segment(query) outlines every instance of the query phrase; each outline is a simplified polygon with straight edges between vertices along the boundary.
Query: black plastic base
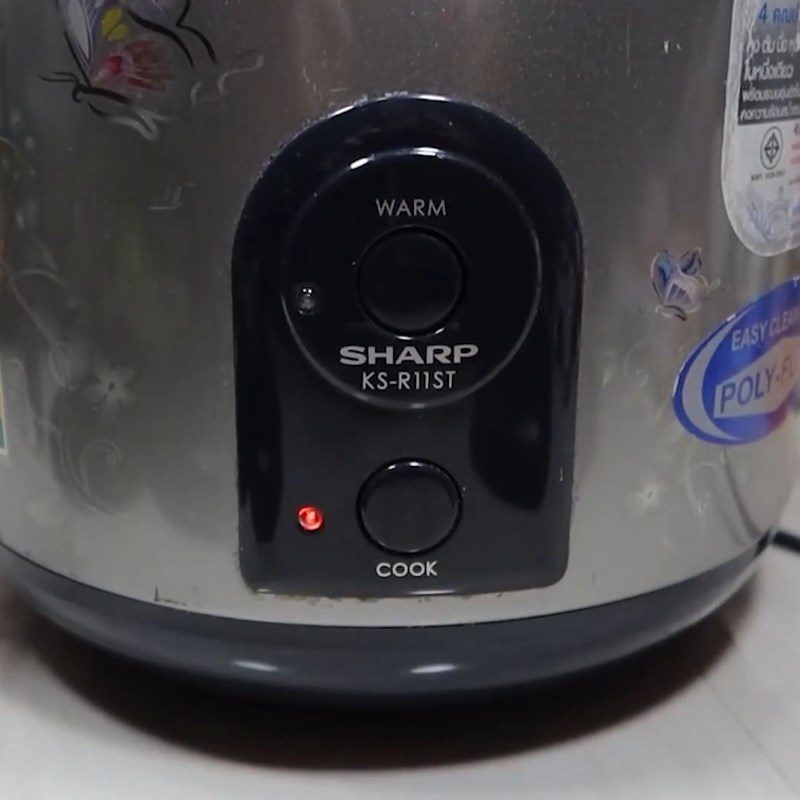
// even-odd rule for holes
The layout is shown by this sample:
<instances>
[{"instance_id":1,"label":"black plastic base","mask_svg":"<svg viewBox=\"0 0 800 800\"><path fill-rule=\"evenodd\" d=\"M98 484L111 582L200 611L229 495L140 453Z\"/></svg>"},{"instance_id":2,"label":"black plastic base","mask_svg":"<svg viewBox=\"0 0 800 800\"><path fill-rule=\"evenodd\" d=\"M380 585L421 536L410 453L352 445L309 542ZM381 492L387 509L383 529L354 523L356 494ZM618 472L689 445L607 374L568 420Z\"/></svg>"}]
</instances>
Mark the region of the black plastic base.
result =
<instances>
[{"instance_id":1,"label":"black plastic base","mask_svg":"<svg viewBox=\"0 0 800 800\"><path fill-rule=\"evenodd\" d=\"M274 694L303 692L303 698L439 698L511 688L569 674L624 657L684 629L713 611L741 585L768 541L767 536L756 547L714 570L664 589L606 605L530 619L468 625L404 628L350 628L261 623L191 613L125 598L71 581L37 566L0 546L0 568L42 614L72 633L121 655L159 667L232 684L249 692Z\"/></svg>"}]
</instances>

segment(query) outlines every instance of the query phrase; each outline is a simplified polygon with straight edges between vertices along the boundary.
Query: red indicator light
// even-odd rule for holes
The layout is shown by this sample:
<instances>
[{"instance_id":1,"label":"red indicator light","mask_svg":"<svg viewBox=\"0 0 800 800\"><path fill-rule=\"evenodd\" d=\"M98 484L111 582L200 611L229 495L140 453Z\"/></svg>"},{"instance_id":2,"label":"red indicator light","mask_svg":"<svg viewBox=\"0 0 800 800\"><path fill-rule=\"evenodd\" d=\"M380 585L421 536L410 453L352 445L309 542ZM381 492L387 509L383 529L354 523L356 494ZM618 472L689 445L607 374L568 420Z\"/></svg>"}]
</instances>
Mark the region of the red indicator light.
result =
<instances>
[{"instance_id":1,"label":"red indicator light","mask_svg":"<svg viewBox=\"0 0 800 800\"><path fill-rule=\"evenodd\" d=\"M314 506L304 506L298 509L297 516L298 523L303 530L307 532L315 532L320 530L324 524L324 516L321 510Z\"/></svg>"}]
</instances>

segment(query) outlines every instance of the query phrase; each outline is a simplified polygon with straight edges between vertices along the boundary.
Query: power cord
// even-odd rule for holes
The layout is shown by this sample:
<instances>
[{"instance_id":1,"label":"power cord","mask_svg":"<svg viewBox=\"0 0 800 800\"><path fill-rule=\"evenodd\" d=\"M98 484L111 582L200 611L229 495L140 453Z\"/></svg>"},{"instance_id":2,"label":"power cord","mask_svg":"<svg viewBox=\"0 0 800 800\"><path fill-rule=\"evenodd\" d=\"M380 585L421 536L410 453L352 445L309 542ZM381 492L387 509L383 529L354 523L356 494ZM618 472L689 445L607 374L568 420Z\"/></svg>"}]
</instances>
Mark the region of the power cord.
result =
<instances>
[{"instance_id":1,"label":"power cord","mask_svg":"<svg viewBox=\"0 0 800 800\"><path fill-rule=\"evenodd\" d=\"M778 531L774 536L772 542L777 546L795 552L800 553L800 535L795 534L784 531Z\"/></svg>"}]
</instances>

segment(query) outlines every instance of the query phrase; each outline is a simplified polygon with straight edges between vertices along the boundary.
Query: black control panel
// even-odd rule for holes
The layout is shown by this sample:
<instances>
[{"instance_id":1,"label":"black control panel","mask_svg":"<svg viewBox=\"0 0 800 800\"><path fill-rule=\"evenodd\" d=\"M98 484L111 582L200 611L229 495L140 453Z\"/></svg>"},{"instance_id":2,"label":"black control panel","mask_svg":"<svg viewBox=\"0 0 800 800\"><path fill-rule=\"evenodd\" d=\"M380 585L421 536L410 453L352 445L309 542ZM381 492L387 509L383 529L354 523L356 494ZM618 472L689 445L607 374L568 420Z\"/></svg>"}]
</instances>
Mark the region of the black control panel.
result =
<instances>
[{"instance_id":1,"label":"black control panel","mask_svg":"<svg viewBox=\"0 0 800 800\"><path fill-rule=\"evenodd\" d=\"M390 150L349 165L330 178L307 203L289 234L283 295L296 300L317 293L321 312L288 303L287 317L301 349L326 378L358 398L384 406L409 408L451 401L483 385L504 366L523 340L536 310L540 264L535 234L520 202L500 180L476 164L440 149L420 147Z\"/></svg>"},{"instance_id":2,"label":"black control panel","mask_svg":"<svg viewBox=\"0 0 800 800\"><path fill-rule=\"evenodd\" d=\"M366 597L498 591L548 585L558 580L566 568L571 507L578 341L582 276L579 231L574 205L555 167L524 133L487 111L455 101L404 96L387 98L342 111L304 131L272 160L249 198L239 226L233 265L242 572L254 589L287 594Z\"/></svg>"}]
</instances>

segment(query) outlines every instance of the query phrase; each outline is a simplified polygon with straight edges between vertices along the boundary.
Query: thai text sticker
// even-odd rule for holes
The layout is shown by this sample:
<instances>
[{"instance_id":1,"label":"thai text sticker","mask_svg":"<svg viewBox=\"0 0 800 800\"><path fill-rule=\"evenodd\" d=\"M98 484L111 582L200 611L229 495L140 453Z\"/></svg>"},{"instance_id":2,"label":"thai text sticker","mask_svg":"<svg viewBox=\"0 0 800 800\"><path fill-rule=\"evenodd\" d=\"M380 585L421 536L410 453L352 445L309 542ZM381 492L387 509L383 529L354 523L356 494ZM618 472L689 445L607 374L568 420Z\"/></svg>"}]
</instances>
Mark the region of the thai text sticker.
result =
<instances>
[{"instance_id":1,"label":"thai text sticker","mask_svg":"<svg viewBox=\"0 0 800 800\"><path fill-rule=\"evenodd\" d=\"M732 226L743 243L756 254L766 256L782 253L800 244L800 3L762 0L734 0L725 116L722 167L722 182L725 204Z\"/></svg>"}]
</instances>

